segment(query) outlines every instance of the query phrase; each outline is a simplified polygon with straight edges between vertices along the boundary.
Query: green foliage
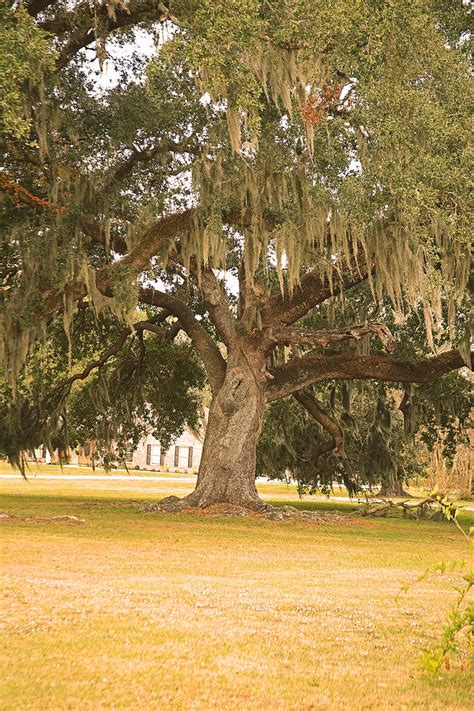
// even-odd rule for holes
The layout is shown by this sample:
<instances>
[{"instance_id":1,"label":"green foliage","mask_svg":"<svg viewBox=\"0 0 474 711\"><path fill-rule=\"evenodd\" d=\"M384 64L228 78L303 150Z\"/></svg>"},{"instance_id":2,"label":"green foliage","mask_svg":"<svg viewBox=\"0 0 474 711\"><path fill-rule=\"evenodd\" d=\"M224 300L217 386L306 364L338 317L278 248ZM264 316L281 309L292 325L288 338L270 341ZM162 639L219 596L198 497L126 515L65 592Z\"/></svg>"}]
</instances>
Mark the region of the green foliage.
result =
<instances>
[{"instance_id":1,"label":"green foliage","mask_svg":"<svg viewBox=\"0 0 474 711\"><path fill-rule=\"evenodd\" d=\"M23 138L28 136L31 126L31 117L28 104L29 93L37 89L45 73L54 69L55 53L46 33L39 28L21 4L16 11L4 3L0 8L0 132L12 134L15 138Z\"/></svg>"},{"instance_id":2,"label":"green foliage","mask_svg":"<svg viewBox=\"0 0 474 711\"><path fill-rule=\"evenodd\" d=\"M255 75L249 66L248 58L258 51L260 34L265 31L265 23L263 19L259 0L232 0L228 2L214 2L210 0L203 0L200 4L194 20L192 35L192 42L184 45L190 62L200 79L202 88L210 92L215 101L227 99L228 121L230 112L242 109L248 115L248 128L253 132L258 132L260 125L259 115L261 87ZM238 141L234 141L234 147L239 150ZM238 115L233 119L240 123Z\"/></svg>"},{"instance_id":3,"label":"green foliage","mask_svg":"<svg viewBox=\"0 0 474 711\"><path fill-rule=\"evenodd\" d=\"M285 480L290 476L296 480L301 491L309 481L314 481L316 490L320 479L323 490L330 486L333 476L333 471L329 476L318 468L316 457L319 442L313 421L305 415L301 407L293 398L283 400L279 400L269 406L266 411L263 428L257 447L257 475L264 476L273 479Z\"/></svg>"},{"instance_id":4,"label":"green foliage","mask_svg":"<svg viewBox=\"0 0 474 711\"><path fill-rule=\"evenodd\" d=\"M388 4L376 2L298 2L270 4L248 1L200 3L191 31L176 38L176 54L186 52L200 85L218 102L223 102L222 111L213 111L227 121L234 158L226 164L227 157L220 147L220 166L230 181L250 164L256 180L265 169L260 158L271 153L273 171L281 158L284 168L298 173L299 187L293 188L291 221L282 222L292 235L281 248L298 265L298 253L290 246L297 232L302 239L304 216L296 209L306 190L312 198L304 205L309 214L325 201L337 215L333 225L336 241L342 240L342 226L350 213L353 240L360 240L383 266L376 278L400 307L404 300L416 301L415 292L430 302L441 285L432 266L441 267L444 287L455 294L460 273L455 266L469 239L468 218L461 206L469 199L468 156L470 106L473 98L468 65L462 53L462 36L468 25L468 10L456 7L448 11L445 3L403 0ZM311 123L301 115L309 85L313 96L320 97L328 88L350 91L350 111L341 103L337 114ZM292 188L273 176L263 175L283 201ZM296 160L296 139L308 143L312 161ZM232 182L233 198L250 185L241 180ZM283 119L290 125L282 142L276 140ZM246 147L258 138L259 149L250 155ZM306 236L310 243L318 240L314 231ZM290 265L288 272L290 287L294 276ZM453 28L459 29L454 43Z\"/></svg>"},{"instance_id":5,"label":"green foliage","mask_svg":"<svg viewBox=\"0 0 474 711\"><path fill-rule=\"evenodd\" d=\"M371 383L342 383L332 386L319 386L313 391L342 429L344 440L343 451L333 452L329 434L319 427L295 400L291 398L271 403L267 410L258 447L258 471L261 475L284 480L289 476L297 481L301 492L330 491L332 481L339 481L354 492L362 486L382 486L382 492L399 496L403 484L413 478L425 476L428 463L427 453L437 442L442 444L444 455L449 459L466 440L466 427L470 420L471 389L467 380L461 376L449 377L432 386L412 387L412 399L417 410L416 415L410 414L410 427L408 431L400 407L404 393L395 387L389 388ZM462 401L462 407L457 407L457 401ZM441 389L444 397L438 397Z\"/></svg>"},{"instance_id":6,"label":"green foliage","mask_svg":"<svg viewBox=\"0 0 474 711\"><path fill-rule=\"evenodd\" d=\"M261 474L283 479L290 475L296 480L303 491L330 490L331 481L342 481L352 492L361 486L382 486L382 492L388 495L401 495L403 483L416 476L425 476L429 453L437 443L442 447L443 455L449 463L460 446L466 443L471 419L472 397L472 382L463 374L456 371L432 383L401 387L371 382L348 382L313 386L314 395L341 428L344 439L343 450L336 452L332 451L330 436L303 409L293 398L271 404L267 410L258 449L258 470ZM381 320L388 325L397 342L394 357L409 361L428 356L429 352L422 307L400 321L390 301L374 302L368 285L362 285L347 293L340 299L314 309L304 320L304 326L316 330L330 326L336 328L348 323ZM342 344L333 348L333 352L340 353L349 348L356 354L379 353L382 345L371 336L361 339L355 346ZM456 313L457 338L463 338L467 312L462 308ZM435 336L435 348L443 349L449 336L443 327ZM298 356L315 352L310 348L299 347ZM442 303L442 315L446 317L446 302ZM279 362L275 352L275 365Z\"/></svg>"},{"instance_id":7,"label":"green foliage","mask_svg":"<svg viewBox=\"0 0 474 711\"><path fill-rule=\"evenodd\" d=\"M450 656L461 656L460 646L458 639L463 632L472 638L472 631L474 624L474 604L471 602L464 605L465 599L473 585L472 575L464 577L465 582L465 587L459 594L457 602L453 605L448 614L447 623L443 631L442 637L439 642L424 649L420 657L420 663L427 672L436 673L444 663L446 670L451 669ZM471 654L471 661L467 664L474 662L474 658ZM464 671L467 665L465 663L461 667Z\"/></svg>"},{"instance_id":8,"label":"green foliage","mask_svg":"<svg viewBox=\"0 0 474 711\"><path fill-rule=\"evenodd\" d=\"M474 639L474 603L469 597L474 584L474 571L462 572L465 565L463 561L455 561L448 566L443 562L429 568L411 584L403 584L402 592L407 593L415 585L432 578L437 574L441 575L458 573L462 581L452 586L457 594L454 603L449 607L446 617L446 622L437 641L423 648L418 660L423 669L431 674L438 673L443 666L448 671L452 669L454 664L458 662L462 671L468 671L474 661L473 649Z\"/></svg>"},{"instance_id":9,"label":"green foliage","mask_svg":"<svg viewBox=\"0 0 474 711\"><path fill-rule=\"evenodd\" d=\"M174 439L181 435L185 426L199 429L200 391L204 385L203 372L186 344L170 344L159 338L147 338L144 344L136 342L120 354L116 361L107 367L101 369L99 375L92 378L82 387L73 392L68 408L69 439L72 446L93 441L98 443L98 453L107 461L124 460L126 451L136 448L140 440L150 432L159 440L163 449L167 450Z\"/></svg>"},{"instance_id":10,"label":"green foliage","mask_svg":"<svg viewBox=\"0 0 474 711\"><path fill-rule=\"evenodd\" d=\"M442 576L448 573L458 573L461 578L460 584L456 584L452 586L457 594L456 599L447 612L446 623L438 640L434 643L424 647L419 658L419 662L426 671L433 674L438 672L443 665L448 672L452 668L452 660L460 660L462 672L468 670L474 662L474 601L470 599L470 592L474 585L474 571L464 571L465 565L464 561L454 561L448 566L444 561L426 569L413 583L404 583L400 592L407 593L414 585L429 579L438 573ZM470 526L468 535L457 521L458 506L445 497L433 492L433 497L438 503L446 520L454 522L467 541L468 546L472 547L472 533L474 529Z\"/></svg>"},{"instance_id":11,"label":"green foliage","mask_svg":"<svg viewBox=\"0 0 474 711\"><path fill-rule=\"evenodd\" d=\"M10 243L15 243L14 229L20 223L20 244L11 259L21 262L22 274L7 307L17 314L45 282L45 275L60 275L61 290L91 261L90 224L92 217L102 225L112 216L114 228L122 235L133 234L162 213L164 205L182 205L202 197L195 233L181 240L190 257L220 260L228 253L228 235L218 228L203 250L207 224L222 225L222 213L235 205L253 210L259 230L242 228L249 247L244 252L250 275L266 267L276 252L281 286L294 287L311 258L330 274L333 254L349 251L346 234L350 216L351 248L363 250L378 262L377 297L385 291L400 307L415 306L421 297L432 308L440 291L446 291L453 305L465 287L469 186L468 146L471 85L462 40L469 26L468 10L456 3L399 0L389 4L372 0L264 3L257 0L173 3L176 24L149 65L136 49L129 58L118 55L114 63L121 82L110 91L99 92L83 52L45 86L35 141L47 151L50 167L9 152L8 168L33 195L53 201L59 210L39 217L23 206L21 214L12 209L5 224ZM5 9L5 32L19 32L23 41L6 41L5 86L17 95L22 92L26 45L40 68L45 36L21 8L16 15ZM110 26L120 4L109 3L107 16L97 17L91 29L113 56L133 39L133 28L111 34ZM72 13L61 3L47 9L62 43L86 25L87 7ZM303 116L309 88L316 103L329 91L334 93L334 102L312 123ZM123 186L113 168L136 151L151 151L153 160L138 160ZM157 38L161 14L135 18ZM176 182L175 175L193 170L196 184L191 192L187 181ZM271 212L276 227L268 232L263 217ZM70 236L66 249L60 237L66 229ZM215 100L203 106L206 91ZM47 222L47 238L37 236ZM327 242L327 220L331 225L331 241Z\"/></svg>"},{"instance_id":12,"label":"green foliage","mask_svg":"<svg viewBox=\"0 0 474 711\"><path fill-rule=\"evenodd\" d=\"M19 465L18 452L29 452L43 444L53 450L66 451L69 446L97 442L99 454L108 462L124 458L125 452L137 445L139 440L151 430L165 448L181 434L185 426L197 428L200 414L200 392L204 386L204 373L187 343L169 343L164 334L138 334L132 337L116 355L105 362L85 381L70 382L70 374L80 373L87 363L95 360L114 340L120 323L117 318L106 314L96 319L90 308L84 308L75 322L69 344L60 319L56 319L47 341L36 348L35 357L30 359L28 368L19 382L16 396L4 383L0 395L0 451Z\"/></svg>"},{"instance_id":13,"label":"green foliage","mask_svg":"<svg viewBox=\"0 0 474 711\"><path fill-rule=\"evenodd\" d=\"M459 446L469 443L467 427L470 421L472 410L472 384L468 379L455 372L432 384L418 387L414 390L413 398L414 418L423 425L419 435L420 439L430 450L438 443L442 445L443 455L450 464Z\"/></svg>"}]
</instances>

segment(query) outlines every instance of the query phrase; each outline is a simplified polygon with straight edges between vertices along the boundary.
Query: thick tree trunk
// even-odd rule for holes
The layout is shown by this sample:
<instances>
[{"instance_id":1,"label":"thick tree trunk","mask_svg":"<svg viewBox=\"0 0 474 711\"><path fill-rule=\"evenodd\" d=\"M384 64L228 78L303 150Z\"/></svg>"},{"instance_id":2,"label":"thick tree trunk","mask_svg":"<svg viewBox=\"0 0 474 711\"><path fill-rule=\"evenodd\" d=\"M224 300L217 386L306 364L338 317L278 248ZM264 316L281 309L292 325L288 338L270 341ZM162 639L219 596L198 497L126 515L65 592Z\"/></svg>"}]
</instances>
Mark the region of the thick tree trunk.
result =
<instances>
[{"instance_id":1,"label":"thick tree trunk","mask_svg":"<svg viewBox=\"0 0 474 711\"><path fill-rule=\"evenodd\" d=\"M379 495L387 498L392 497L407 497L410 495L404 490L402 481L395 478L382 482L380 490Z\"/></svg>"},{"instance_id":2,"label":"thick tree trunk","mask_svg":"<svg viewBox=\"0 0 474 711\"><path fill-rule=\"evenodd\" d=\"M265 507L257 494L255 482L256 458L256 447L262 424L264 408L263 376L258 359L240 354L238 358L231 358L226 373L224 383L211 404L201 462L195 491L184 500L187 506L205 507L217 503L226 503L258 509Z\"/></svg>"}]
</instances>

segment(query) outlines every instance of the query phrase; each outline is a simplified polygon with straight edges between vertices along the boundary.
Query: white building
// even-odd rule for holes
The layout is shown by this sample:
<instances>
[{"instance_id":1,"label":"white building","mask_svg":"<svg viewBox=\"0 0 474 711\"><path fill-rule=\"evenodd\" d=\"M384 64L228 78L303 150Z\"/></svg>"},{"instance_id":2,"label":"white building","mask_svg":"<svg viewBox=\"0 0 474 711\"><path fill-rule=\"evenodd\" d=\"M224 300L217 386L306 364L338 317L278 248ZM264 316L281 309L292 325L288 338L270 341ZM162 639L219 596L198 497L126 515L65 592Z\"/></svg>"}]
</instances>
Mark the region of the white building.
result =
<instances>
[{"instance_id":1,"label":"white building","mask_svg":"<svg viewBox=\"0 0 474 711\"><path fill-rule=\"evenodd\" d=\"M197 472L201 460L204 432L196 432L187 428L179 438L175 440L168 450L163 451L159 442L152 434L148 434L139 444L136 450L127 453L126 462L128 468L132 468L156 471L184 471ZM94 443L90 443L73 450L68 450L67 456L63 454L63 460L73 465L86 466L91 466L95 448ZM35 452L35 460L47 464L58 461L57 451L52 456L46 447L39 447ZM100 460L96 460L96 464L100 466Z\"/></svg>"},{"instance_id":2,"label":"white building","mask_svg":"<svg viewBox=\"0 0 474 711\"><path fill-rule=\"evenodd\" d=\"M159 441L149 434L140 442L136 450L128 454L127 461L128 468L137 467L141 469L170 471L177 470L198 471L202 452L203 434L186 429L167 451L162 451Z\"/></svg>"}]
</instances>

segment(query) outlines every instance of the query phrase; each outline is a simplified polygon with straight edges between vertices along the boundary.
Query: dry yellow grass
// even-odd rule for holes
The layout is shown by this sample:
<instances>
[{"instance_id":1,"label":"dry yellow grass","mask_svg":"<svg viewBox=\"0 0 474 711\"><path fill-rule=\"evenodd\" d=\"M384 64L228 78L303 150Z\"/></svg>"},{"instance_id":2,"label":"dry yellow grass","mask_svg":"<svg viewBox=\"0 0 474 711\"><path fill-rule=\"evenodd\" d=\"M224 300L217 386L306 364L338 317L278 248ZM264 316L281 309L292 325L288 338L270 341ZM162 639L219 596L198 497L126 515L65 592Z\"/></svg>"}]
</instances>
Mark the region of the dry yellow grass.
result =
<instances>
[{"instance_id":1,"label":"dry yellow grass","mask_svg":"<svg viewBox=\"0 0 474 711\"><path fill-rule=\"evenodd\" d=\"M396 601L401 581L412 580L429 565L468 556L466 545L451 525L391 520L358 520L356 525L273 522L250 519L144 514L133 501L148 500L183 489L185 485L165 482L2 481L1 511L34 518L67 514L86 519L84 526L57 522L1 521L3 591L2 595L3 631L2 709L287 709L470 709L468 674L455 670L428 677L415 662L422 645L436 638L448 604L453 601L452 579L427 580Z\"/></svg>"}]
</instances>

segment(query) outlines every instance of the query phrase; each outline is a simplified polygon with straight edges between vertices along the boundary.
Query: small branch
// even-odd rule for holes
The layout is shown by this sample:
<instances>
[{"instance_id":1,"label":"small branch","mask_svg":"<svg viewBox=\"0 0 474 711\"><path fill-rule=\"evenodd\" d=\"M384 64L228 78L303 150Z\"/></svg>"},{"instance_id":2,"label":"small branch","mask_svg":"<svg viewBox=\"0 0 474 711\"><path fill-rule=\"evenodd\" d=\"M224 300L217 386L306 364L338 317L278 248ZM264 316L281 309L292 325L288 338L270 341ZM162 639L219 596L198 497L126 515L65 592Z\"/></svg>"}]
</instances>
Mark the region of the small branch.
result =
<instances>
[{"instance_id":1,"label":"small branch","mask_svg":"<svg viewBox=\"0 0 474 711\"><path fill-rule=\"evenodd\" d=\"M192 145L188 140L180 144L165 140L162 145L152 146L139 150L133 147L130 155L110 170L110 174L106 185L100 193L99 197L105 196L112 192L116 186L121 184L133 171L136 166L140 164L145 165L153 160L160 152L184 154L192 154L196 153L197 147ZM189 170L189 165L185 165L179 168L176 172L168 170L167 167L162 165L159 172L165 173L176 174L185 170Z\"/></svg>"},{"instance_id":2,"label":"small branch","mask_svg":"<svg viewBox=\"0 0 474 711\"><path fill-rule=\"evenodd\" d=\"M184 330L181 323L177 320L167 331L165 335L166 340L170 341L170 342L174 340L180 332L182 330Z\"/></svg>"},{"instance_id":3,"label":"small branch","mask_svg":"<svg viewBox=\"0 0 474 711\"><path fill-rule=\"evenodd\" d=\"M69 390L73 383L78 380L85 380L93 370L101 367L122 349L127 339L132 333L131 329L127 328L122 331L118 339L96 360L89 363L84 370L63 381L59 387L65 387Z\"/></svg>"},{"instance_id":4,"label":"small branch","mask_svg":"<svg viewBox=\"0 0 474 711\"><path fill-rule=\"evenodd\" d=\"M435 496L428 496L423 499L416 501L410 500L396 501L386 498L380 498L372 501L373 506L368 506L360 510L359 514L363 516L385 516L391 511L402 509L404 517L410 517L416 520L426 518L430 518L436 520L452 520L469 543L469 538L458 522L456 515L458 507L453 503L448 503L444 502ZM427 515L431 512L431 516Z\"/></svg>"},{"instance_id":5,"label":"small branch","mask_svg":"<svg viewBox=\"0 0 474 711\"><path fill-rule=\"evenodd\" d=\"M64 380L52 390L53 393L63 392L64 389L69 392L73 383L78 380L85 380L93 370L101 367L122 349L128 337L135 332L140 332L144 330L151 330L157 333L162 333L158 327L158 324L163 322L169 315L169 311L164 311L150 319L138 322L131 327L125 328L120 334L117 340L103 352L99 358L91 362L80 372Z\"/></svg>"},{"instance_id":6,"label":"small branch","mask_svg":"<svg viewBox=\"0 0 474 711\"><path fill-rule=\"evenodd\" d=\"M1 169L0 170L0 189L10 193L14 198L19 208L21 202L25 205L32 206L35 210L40 211L47 209L59 212L64 212L64 208L48 201L33 194L17 182L13 180L10 176Z\"/></svg>"},{"instance_id":7,"label":"small branch","mask_svg":"<svg viewBox=\"0 0 474 711\"><path fill-rule=\"evenodd\" d=\"M331 435L332 441L322 446L317 454L317 458L331 451L336 452L340 452L343 447L343 433L338 423L315 397L313 394L305 390L301 390L293 394L293 396L313 418L317 422Z\"/></svg>"}]
</instances>

